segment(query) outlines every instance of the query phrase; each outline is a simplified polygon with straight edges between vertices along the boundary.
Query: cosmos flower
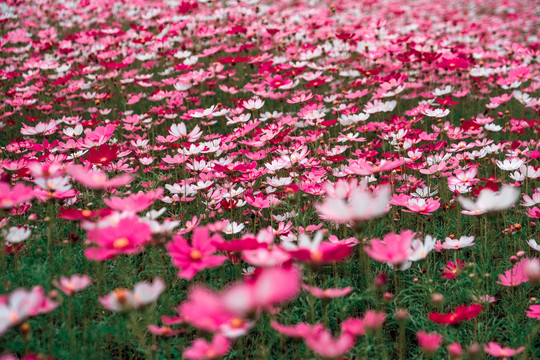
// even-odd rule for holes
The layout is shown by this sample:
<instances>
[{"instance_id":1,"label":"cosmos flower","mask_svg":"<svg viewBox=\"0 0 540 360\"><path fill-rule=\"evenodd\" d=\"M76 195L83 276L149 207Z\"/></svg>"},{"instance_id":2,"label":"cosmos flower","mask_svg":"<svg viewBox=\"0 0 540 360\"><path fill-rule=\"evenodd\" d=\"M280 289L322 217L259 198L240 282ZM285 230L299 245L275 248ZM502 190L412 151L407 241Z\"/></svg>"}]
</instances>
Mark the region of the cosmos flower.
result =
<instances>
[{"instance_id":1,"label":"cosmos flower","mask_svg":"<svg viewBox=\"0 0 540 360\"><path fill-rule=\"evenodd\" d=\"M445 324L454 325L473 318L477 316L482 310L483 306L479 304L473 304L469 306L463 305L456 308L455 312L442 314L441 313L433 312L429 314L428 319L438 324Z\"/></svg>"},{"instance_id":2,"label":"cosmos flower","mask_svg":"<svg viewBox=\"0 0 540 360\"><path fill-rule=\"evenodd\" d=\"M488 189L482 190L475 202L469 199L459 196L458 201L464 209L466 209L461 212L467 215L479 215L493 211L500 211L509 208L516 203L520 195L520 191L518 188L510 186L503 186L501 190L498 193Z\"/></svg>"}]
</instances>

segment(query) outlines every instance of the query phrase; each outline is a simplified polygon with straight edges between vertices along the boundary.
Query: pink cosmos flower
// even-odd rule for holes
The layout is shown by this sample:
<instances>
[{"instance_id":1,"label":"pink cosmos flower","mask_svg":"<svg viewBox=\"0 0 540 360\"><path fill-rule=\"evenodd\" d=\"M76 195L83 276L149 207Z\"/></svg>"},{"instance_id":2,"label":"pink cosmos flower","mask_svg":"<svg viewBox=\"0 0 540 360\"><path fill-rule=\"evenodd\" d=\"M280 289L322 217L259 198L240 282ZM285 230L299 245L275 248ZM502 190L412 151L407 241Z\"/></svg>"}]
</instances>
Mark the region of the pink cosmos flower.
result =
<instances>
[{"instance_id":1,"label":"pink cosmos flower","mask_svg":"<svg viewBox=\"0 0 540 360\"><path fill-rule=\"evenodd\" d=\"M370 257L380 262L386 262L395 265L405 262L409 257L411 250L411 246L414 239L415 233L409 230L406 230L399 234L392 233L385 236L383 240L377 239L372 239L369 246L365 246L364 249Z\"/></svg>"},{"instance_id":2,"label":"pink cosmos flower","mask_svg":"<svg viewBox=\"0 0 540 360\"><path fill-rule=\"evenodd\" d=\"M134 290L130 291L126 289L119 288L113 291L104 297L99 298L100 303L107 309L115 312L124 311L131 309L138 309L151 303L155 302L160 295L165 289L165 284L161 278L155 278L153 283L143 282L139 282L134 286Z\"/></svg>"},{"instance_id":3,"label":"pink cosmos flower","mask_svg":"<svg viewBox=\"0 0 540 360\"><path fill-rule=\"evenodd\" d=\"M307 324L303 323L299 323L295 325L282 325L273 320L271 322L272 329L273 328L280 333L290 337L298 338L302 338L307 336L311 332L313 328L322 328L322 324L318 324L313 327Z\"/></svg>"},{"instance_id":4,"label":"pink cosmos flower","mask_svg":"<svg viewBox=\"0 0 540 360\"><path fill-rule=\"evenodd\" d=\"M0 209L9 209L24 203L30 201L34 198L34 194L32 188L28 187L21 183L17 183L12 189L9 184L5 182L0 182Z\"/></svg>"},{"instance_id":5,"label":"pink cosmos flower","mask_svg":"<svg viewBox=\"0 0 540 360\"><path fill-rule=\"evenodd\" d=\"M91 280L89 276L85 275L79 275L75 274L69 278L61 277L59 282L55 280L53 281L53 285L69 296L76 292L80 291L86 288L90 284Z\"/></svg>"},{"instance_id":6,"label":"pink cosmos flower","mask_svg":"<svg viewBox=\"0 0 540 360\"><path fill-rule=\"evenodd\" d=\"M182 329L173 329L167 326L157 327L159 326L153 325L148 325L148 329L152 334L160 336L164 336L168 337L172 336L177 335L184 332L184 330Z\"/></svg>"},{"instance_id":7,"label":"pink cosmos flower","mask_svg":"<svg viewBox=\"0 0 540 360\"><path fill-rule=\"evenodd\" d=\"M455 177L448 177L448 184L454 186L461 185L468 186L472 186L481 180L477 179L476 180L476 176L478 171L476 167L472 167L466 171L464 171L457 169L455 173Z\"/></svg>"},{"instance_id":8,"label":"pink cosmos flower","mask_svg":"<svg viewBox=\"0 0 540 360\"><path fill-rule=\"evenodd\" d=\"M183 356L188 359L213 359L220 358L227 354L229 350L230 346L230 341L224 336L220 334L216 334L213 338L211 343L209 343L203 339L196 339L190 347L183 351Z\"/></svg>"},{"instance_id":9,"label":"pink cosmos flower","mask_svg":"<svg viewBox=\"0 0 540 360\"><path fill-rule=\"evenodd\" d=\"M44 295L44 289L40 286L36 286L29 290L21 288L15 290L6 296L0 296L0 337L10 328L23 322L26 318L40 314L47 313L55 309L60 304L53 301Z\"/></svg>"},{"instance_id":10,"label":"pink cosmos flower","mask_svg":"<svg viewBox=\"0 0 540 360\"><path fill-rule=\"evenodd\" d=\"M56 132L57 128L57 125L55 120L50 120L48 123L40 122L34 127L31 127L25 124L22 124L21 133L23 135L38 135L36 134L50 135Z\"/></svg>"},{"instance_id":11,"label":"pink cosmos flower","mask_svg":"<svg viewBox=\"0 0 540 360\"><path fill-rule=\"evenodd\" d=\"M301 275L299 270L295 266L287 265L289 266L266 268L260 269L255 272L254 276L232 286L223 292L223 301L227 307L237 313L244 314L249 314L256 311L269 310L274 306L294 299L300 291Z\"/></svg>"},{"instance_id":12,"label":"pink cosmos flower","mask_svg":"<svg viewBox=\"0 0 540 360\"><path fill-rule=\"evenodd\" d=\"M74 180L87 187L93 189L108 189L123 186L131 182L134 178L131 174L123 174L113 178L109 179L105 172L98 170L91 170L81 165L72 165L65 170Z\"/></svg>"},{"instance_id":13,"label":"pink cosmos flower","mask_svg":"<svg viewBox=\"0 0 540 360\"><path fill-rule=\"evenodd\" d=\"M458 343L452 343L447 346L447 349L451 359L457 359L461 357L463 353L463 350L460 344Z\"/></svg>"},{"instance_id":14,"label":"pink cosmos flower","mask_svg":"<svg viewBox=\"0 0 540 360\"><path fill-rule=\"evenodd\" d=\"M524 348L523 346L516 349L508 348L504 348L499 345L499 344L492 342L488 343L490 344L484 346L484 351L488 354L494 357L506 359L522 352L523 352Z\"/></svg>"},{"instance_id":15,"label":"pink cosmos flower","mask_svg":"<svg viewBox=\"0 0 540 360\"><path fill-rule=\"evenodd\" d=\"M175 266L182 269L178 274L179 277L189 280L198 272L206 268L218 266L222 264L227 258L222 255L212 255L216 250L216 246L212 243L220 239L219 235L215 234L211 237L207 227L199 227L194 230L191 245L180 235L175 236L172 242L169 242L166 246Z\"/></svg>"},{"instance_id":16,"label":"pink cosmos flower","mask_svg":"<svg viewBox=\"0 0 540 360\"><path fill-rule=\"evenodd\" d=\"M526 313L527 316L531 318L535 318L539 320L540 320L540 305L531 305Z\"/></svg>"},{"instance_id":17,"label":"pink cosmos flower","mask_svg":"<svg viewBox=\"0 0 540 360\"><path fill-rule=\"evenodd\" d=\"M293 258L304 261L316 264L330 263L339 261L351 254L352 248L346 245L338 243L322 242L324 234L322 231L318 231L313 238L313 240L306 234L301 234L298 241L298 247L294 248L289 251Z\"/></svg>"},{"instance_id":18,"label":"pink cosmos flower","mask_svg":"<svg viewBox=\"0 0 540 360\"><path fill-rule=\"evenodd\" d=\"M90 248L85 251L86 258L99 261L111 259L121 254L133 254L142 251L144 245L151 239L152 233L149 225L140 221L138 217L127 217L121 219L116 226L110 226L102 228L94 228L88 232L88 239L99 247L94 248Z\"/></svg>"},{"instance_id":19,"label":"pink cosmos flower","mask_svg":"<svg viewBox=\"0 0 540 360\"><path fill-rule=\"evenodd\" d=\"M346 170L348 174L365 175L370 175L375 174L381 172L392 170L401 166L405 161L401 159L392 161L381 160L377 165L370 163L364 160L360 160L352 162L348 169Z\"/></svg>"},{"instance_id":20,"label":"pink cosmos flower","mask_svg":"<svg viewBox=\"0 0 540 360\"><path fill-rule=\"evenodd\" d=\"M370 332L375 332L379 330L384 322L386 318L386 314L382 312L372 311L374 310L368 310L364 315L363 320L363 324L365 329Z\"/></svg>"},{"instance_id":21,"label":"pink cosmos flower","mask_svg":"<svg viewBox=\"0 0 540 360\"><path fill-rule=\"evenodd\" d=\"M234 338L244 335L253 327L254 323L247 320L242 314L235 312L228 308L222 298L222 294L216 293L202 286L196 286L189 289L187 300L181 304L178 311L184 321L202 330L213 332L219 332L230 338Z\"/></svg>"},{"instance_id":22,"label":"pink cosmos flower","mask_svg":"<svg viewBox=\"0 0 540 360\"><path fill-rule=\"evenodd\" d=\"M343 332L336 338L333 337L329 330L322 327L314 328L306 335L304 337L306 345L314 352L322 357L331 359L339 357L350 351L355 344L355 337L347 332Z\"/></svg>"},{"instance_id":23,"label":"pink cosmos flower","mask_svg":"<svg viewBox=\"0 0 540 360\"><path fill-rule=\"evenodd\" d=\"M302 288L309 292L314 296L320 298L333 298L340 297L344 296L348 294L353 290L352 287L341 288L333 288L323 289L313 286L309 286L303 283Z\"/></svg>"},{"instance_id":24,"label":"pink cosmos flower","mask_svg":"<svg viewBox=\"0 0 540 360\"><path fill-rule=\"evenodd\" d=\"M413 212L425 215L430 215L434 212L440 208L440 199L434 200L430 198L429 199L419 198L412 198L403 205L408 208L404 212Z\"/></svg>"},{"instance_id":25,"label":"pink cosmos flower","mask_svg":"<svg viewBox=\"0 0 540 360\"><path fill-rule=\"evenodd\" d=\"M365 330L364 319L360 318L349 318L343 322L341 326L342 331L343 331L347 332L356 337L359 337L365 335ZM368 318L369 323L370 327L374 325L370 318L369 320Z\"/></svg>"},{"instance_id":26,"label":"pink cosmos flower","mask_svg":"<svg viewBox=\"0 0 540 360\"><path fill-rule=\"evenodd\" d=\"M435 354L441 345L443 340L443 336L439 334L435 333L430 333L419 331L417 335L419 346L424 352L431 355Z\"/></svg>"},{"instance_id":27,"label":"pink cosmos flower","mask_svg":"<svg viewBox=\"0 0 540 360\"><path fill-rule=\"evenodd\" d=\"M496 282L500 284L509 287L517 286L521 284L530 281L525 271L527 266L530 261L531 260L527 258L523 258L521 261L514 265L512 269L508 270L503 274L499 274L499 281Z\"/></svg>"},{"instance_id":28,"label":"pink cosmos flower","mask_svg":"<svg viewBox=\"0 0 540 360\"><path fill-rule=\"evenodd\" d=\"M349 180L351 181L339 180L334 184L328 183L324 187L327 194L322 203L315 206L321 218L330 220L339 223L346 223L366 220L379 217L388 212L389 208L388 204L391 192L390 187L384 186L374 193L370 192L365 185L359 185L356 179Z\"/></svg>"},{"instance_id":29,"label":"pink cosmos flower","mask_svg":"<svg viewBox=\"0 0 540 360\"><path fill-rule=\"evenodd\" d=\"M109 199L104 199L105 204L114 210L122 211L126 211L139 212L147 208L152 205L155 200L162 195L162 189L158 189L155 191L149 191L146 193L140 192L129 196L124 198L116 197L112 197Z\"/></svg>"}]
</instances>

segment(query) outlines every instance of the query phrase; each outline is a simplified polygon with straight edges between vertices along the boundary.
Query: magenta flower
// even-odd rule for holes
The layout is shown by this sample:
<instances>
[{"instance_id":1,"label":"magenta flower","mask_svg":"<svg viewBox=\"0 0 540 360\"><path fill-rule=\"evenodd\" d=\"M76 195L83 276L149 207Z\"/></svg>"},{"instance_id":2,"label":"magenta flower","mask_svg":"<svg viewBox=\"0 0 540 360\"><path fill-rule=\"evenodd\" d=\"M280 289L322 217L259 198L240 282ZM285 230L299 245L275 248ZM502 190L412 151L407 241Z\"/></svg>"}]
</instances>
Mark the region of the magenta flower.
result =
<instances>
[{"instance_id":1,"label":"magenta flower","mask_svg":"<svg viewBox=\"0 0 540 360\"><path fill-rule=\"evenodd\" d=\"M34 194L32 188L28 187L21 183L17 183L12 189L9 184L4 182L0 182L0 209L9 209L24 203L30 201L34 198Z\"/></svg>"},{"instance_id":2,"label":"magenta flower","mask_svg":"<svg viewBox=\"0 0 540 360\"><path fill-rule=\"evenodd\" d=\"M139 221L138 217L130 217L126 218L122 218L116 226L110 226L102 228L97 228L93 229L88 232L88 238L99 247L86 249L85 253L86 257L90 259L99 261L111 259L121 254L133 254L142 251L144 245L150 240L152 235L151 228L145 223Z\"/></svg>"},{"instance_id":3,"label":"magenta flower","mask_svg":"<svg viewBox=\"0 0 540 360\"><path fill-rule=\"evenodd\" d=\"M526 310L526 315L530 318L534 318L540 320L540 305L531 305L527 311Z\"/></svg>"},{"instance_id":4,"label":"magenta flower","mask_svg":"<svg viewBox=\"0 0 540 360\"><path fill-rule=\"evenodd\" d=\"M419 331L417 335L419 346L424 352L430 355L435 354L441 345L443 340L443 336L439 334L435 333L430 333Z\"/></svg>"},{"instance_id":5,"label":"magenta flower","mask_svg":"<svg viewBox=\"0 0 540 360\"><path fill-rule=\"evenodd\" d=\"M178 274L179 277L189 280L198 272L206 268L219 266L227 259L224 255L212 255L216 250L216 246L212 243L219 240L219 235L216 234L211 237L207 227L197 227L193 233L192 242L191 246L182 236L178 235L170 242L166 246L175 266L182 269Z\"/></svg>"}]
</instances>

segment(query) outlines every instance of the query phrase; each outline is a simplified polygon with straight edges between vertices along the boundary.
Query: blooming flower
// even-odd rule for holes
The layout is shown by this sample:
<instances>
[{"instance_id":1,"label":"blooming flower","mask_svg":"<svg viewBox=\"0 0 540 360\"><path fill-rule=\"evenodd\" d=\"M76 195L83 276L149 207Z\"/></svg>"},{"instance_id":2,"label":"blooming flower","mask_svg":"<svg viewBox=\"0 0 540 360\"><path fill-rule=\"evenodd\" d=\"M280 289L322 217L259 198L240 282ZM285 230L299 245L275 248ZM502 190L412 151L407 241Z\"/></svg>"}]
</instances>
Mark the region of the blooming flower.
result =
<instances>
[{"instance_id":1,"label":"blooming flower","mask_svg":"<svg viewBox=\"0 0 540 360\"><path fill-rule=\"evenodd\" d=\"M21 183L17 183L12 189L8 183L0 181L0 209L9 209L29 201L34 198L34 194L31 188L26 186Z\"/></svg>"},{"instance_id":2,"label":"blooming flower","mask_svg":"<svg viewBox=\"0 0 540 360\"><path fill-rule=\"evenodd\" d=\"M44 289L40 286L36 286L29 290L20 288L13 291L7 296L0 296L0 336L4 334L8 329L21 323L27 318L40 314L47 313L55 309L60 304L53 301L44 295Z\"/></svg>"},{"instance_id":3,"label":"blooming flower","mask_svg":"<svg viewBox=\"0 0 540 360\"><path fill-rule=\"evenodd\" d=\"M80 291L86 288L90 284L91 280L89 276L85 275L79 275L75 274L69 278L61 277L59 282L55 280L53 281L53 285L69 296L76 292Z\"/></svg>"},{"instance_id":4,"label":"blooming flower","mask_svg":"<svg viewBox=\"0 0 540 360\"><path fill-rule=\"evenodd\" d=\"M522 352L523 352L524 348L523 346L516 349L508 348L504 348L499 345L499 344L492 342L488 343L490 344L484 346L484 351L488 354L494 357L506 359Z\"/></svg>"},{"instance_id":5,"label":"blooming flower","mask_svg":"<svg viewBox=\"0 0 540 360\"><path fill-rule=\"evenodd\" d=\"M325 358L338 358L351 350L355 343L355 339L354 336L347 332L343 332L335 339L327 329L320 327L311 329L304 337L306 345L315 353Z\"/></svg>"},{"instance_id":6,"label":"blooming flower","mask_svg":"<svg viewBox=\"0 0 540 360\"><path fill-rule=\"evenodd\" d=\"M152 283L144 282L139 282L135 284L133 291L130 291L126 289L119 288L113 291L104 297L99 298L100 303L107 309L115 312L124 311L131 309L138 309L156 301L165 288L165 284L161 278L155 278Z\"/></svg>"},{"instance_id":7,"label":"blooming flower","mask_svg":"<svg viewBox=\"0 0 540 360\"><path fill-rule=\"evenodd\" d=\"M455 239L448 237L444 240L446 241L442 244L443 249L459 249L472 246L474 245L474 241L475 237L473 236L461 236L459 239Z\"/></svg>"},{"instance_id":8,"label":"blooming flower","mask_svg":"<svg viewBox=\"0 0 540 360\"><path fill-rule=\"evenodd\" d=\"M389 187L383 187L373 194L365 188L365 186L359 185L355 178L348 182L344 180L338 180L335 185L329 184L325 185L327 195L322 203L315 206L317 210L323 219L327 219L339 223L344 223L362 221L382 216L389 210L388 205L391 191Z\"/></svg>"},{"instance_id":9,"label":"blooming flower","mask_svg":"<svg viewBox=\"0 0 540 360\"><path fill-rule=\"evenodd\" d=\"M12 226L14 227L10 227L7 231L3 231L3 235L4 235L6 241L12 244L17 244L21 243L26 240L31 236L31 230L24 226Z\"/></svg>"},{"instance_id":10,"label":"blooming flower","mask_svg":"<svg viewBox=\"0 0 540 360\"><path fill-rule=\"evenodd\" d=\"M190 347L184 350L183 356L188 359L213 359L220 358L227 354L229 350L230 346L230 341L224 336L220 334L216 334L210 343L203 339L196 339Z\"/></svg>"},{"instance_id":11,"label":"blooming flower","mask_svg":"<svg viewBox=\"0 0 540 360\"><path fill-rule=\"evenodd\" d=\"M219 235L214 235L211 237L207 227L198 227L194 230L191 245L179 234L170 242L166 246L173 263L177 267L182 268L178 275L180 277L189 280L198 272L206 268L219 266L226 260L226 256L220 255L211 255L216 251L216 247L213 242L219 240Z\"/></svg>"},{"instance_id":12,"label":"blooming flower","mask_svg":"<svg viewBox=\"0 0 540 360\"><path fill-rule=\"evenodd\" d=\"M128 217L120 219L116 226L109 226L102 228L94 228L88 232L88 239L99 247L90 248L85 251L86 258L99 261L111 259L121 254L133 254L142 251L143 247L151 238L152 233L150 227L146 223L142 222L136 217Z\"/></svg>"},{"instance_id":13,"label":"blooming flower","mask_svg":"<svg viewBox=\"0 0 540 360\"><path fill-rule=\"evenodd\" d=\"M100 170L90 170L80 165L72 165L65 170L74 180L87 187L93 189L106 189L124 186L133 180L133 176L129 174L123 174L111 179L110 180L106 173Z\"/></svg>"},{"instance_id":14,"label":"blooming flower","mask_svg":"<svg viewBox=\"0 0 540 360\"><path fill-rule=\"evenodd\" d=\"M455 312L451 313L442 314L435 312L429 313L428 319L438 324L448 324L453 325L473 318L477 316L482 310L483 306L479 304L473 304L469 306L462 305L457 307Z\"/></svg>"},{"instance_id":15,"label":"blooming flower","mask_svg":"<svg viewBox=\"0 0 540 360\"><path fill-rule=\"evenodd\" d=\"M411 254L411 246L414 239L415 233L409 230L406 230L399 234L392 233L385 236L383 240L376 239L372 239L369 246L365 246L364 249L370 257L380 262L386 262L395 265L401 264L407 260Z\"/></svg>"},{"instance_id":16,"label":"blooming flower","mask_svg":"<svg viewBox=\"0 0 540 360\"><path fill-rule=\"evenodd\" d=\"M448 279L452 279L456 277L462 270L466 268L466 264L458 258L455 263L452 261L447 262L446 266L442 269L443 273L440 275Z\"/></svg>"},{"instance_id":17,"label":"blooming flower","mask_svg":"<svg viewBox=\"0 0 540 360\"><path fill-rule=\"evenodd\" d=\"M535 318L539 320L540 320L540 305L531 305L527 311L526 310L526 315L530 318Z\"/></svg>"},{"instance_id":18,"label":"blooming flower","mask_svg":"<svg viewBox=\"0 0 540 360\"><path fill-rule=\"evenodd\" d=\"M510 186L503 186L501 190L497 193L491 190L487 189L482 190L475 203L470 199L459 196L458 201L465 210L461 212L467 215L478 215L493 211L498 211L506 209L510 207L517 202L521 191L517 188Z\"/></svg>"}]
</instances>

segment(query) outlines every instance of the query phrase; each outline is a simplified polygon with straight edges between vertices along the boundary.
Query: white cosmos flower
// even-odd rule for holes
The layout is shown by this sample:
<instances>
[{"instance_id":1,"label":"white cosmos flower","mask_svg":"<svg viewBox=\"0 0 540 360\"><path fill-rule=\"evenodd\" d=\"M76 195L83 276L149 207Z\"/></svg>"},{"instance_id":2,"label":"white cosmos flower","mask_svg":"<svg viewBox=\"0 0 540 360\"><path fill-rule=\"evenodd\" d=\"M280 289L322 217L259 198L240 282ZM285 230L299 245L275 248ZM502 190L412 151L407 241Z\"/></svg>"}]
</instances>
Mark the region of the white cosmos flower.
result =
<instances>
[{"instance_id":1,"label":"white cosmos flower","mask_svg":"<svg viewBox=\"0 0 540 360\"><path fill-rule=\"evenodd\" d=\"M445 249L459 249L472 246L474 245L475 236L462 236L458 239L453 239L449 237L446 238L445 241L442 246Z\"/></svg>"},{"instance_id":2,"label":"white cosmos flower","mask_svg":"<svg viewBox=\"0 0 540 360\"><path fill-rule=\"evenodd\" d=\"M527 241L528 245L533 249L537 251L540 251L540 244L539 244L535 241L537 240L531 239Z\"/></svg>"},{"instance_id":3,"label":"white cosmos flower","mask_svg":"<svg viewBox=\"0 0 540 360\"><path fill-rule=\"evenodd\" d=\"M412 252L408 259L410 261L418 261L425 258L433 249L437 241L438 240L430 235L427 235L423 243L420 239L414 239L411 246Z\"/></svg>"},{"instance_id":4,"label":"white cosmos flower","mask_svg":"<svg viewBox=\"0 0 540 360\"><path fill-rule=\"evenodd\" d=\"M500 211L511 207L518 200L520 193L520 188L504 185L498 193L488 189L482 190L476 200L476 202L470 199L459 196L458 201L465 210L461 212L468 215L478 215L493 211Z\"/></svg>"},{"instance_id":5,"label":"white cosmos flower","mask_svg":"<svg viewBox=\"0 0 540 360\"><path fill-rule=\"evenodd\" d=\"M503 161L496 161L496 165L501 169L507 171L513 171L519 169L524 163L524 161L520 159L516 158L509 160L507 159Z\"/></svg>"},{"instance_id":6,"label":"white cosmos flower","mask_svg":"<svg viewBox=\"0 0 540 360\"><path fill-rule=\"evenodd\" d=\"M26 227L12 226L14 227L10 227L7 231L4 231L4 236L6 240L10 243L15 244L21 243L29 238L31 234L31 230Z\"/></svg>"}]
</instances>

